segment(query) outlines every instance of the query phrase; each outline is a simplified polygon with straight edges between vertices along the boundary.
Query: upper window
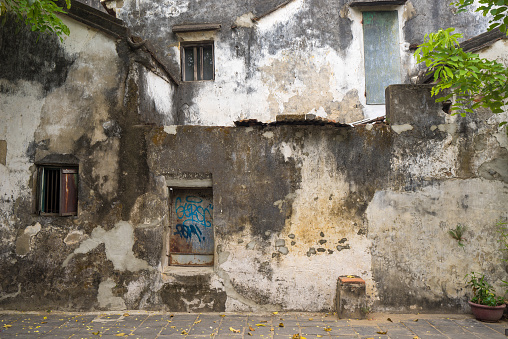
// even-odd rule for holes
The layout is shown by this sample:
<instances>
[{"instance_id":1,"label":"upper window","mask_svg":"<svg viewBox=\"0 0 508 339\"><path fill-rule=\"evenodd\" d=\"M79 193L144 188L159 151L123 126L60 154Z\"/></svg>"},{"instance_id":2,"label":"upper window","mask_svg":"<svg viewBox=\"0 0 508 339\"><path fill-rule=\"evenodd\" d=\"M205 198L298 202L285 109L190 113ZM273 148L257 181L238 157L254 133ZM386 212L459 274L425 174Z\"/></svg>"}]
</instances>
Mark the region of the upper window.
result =
<instances>
[{"instance_id":1,"label":"upper window","mask_svg":"<svg viewBox=\"0 0 508 339\"><path fill-rule=\"evenodd\" d=\"M38 167L37 180L38 184L37 201L37 212L42 215L58 215L62 216L77 215L78 187L78 168L76 167L43 165Z\"/></svg>"},{"instance_id":2,"label":"upper window","mask_svg":"<svg viewBox=\"0 0 508 339\"><path fill-rule=\"evenodd\" d=\"M182 45L181 51L182 59L182 80L187 81L214 80L214 46L212 41L208 43L204 43L188 45Z\"/></svg>"}]
</instances>

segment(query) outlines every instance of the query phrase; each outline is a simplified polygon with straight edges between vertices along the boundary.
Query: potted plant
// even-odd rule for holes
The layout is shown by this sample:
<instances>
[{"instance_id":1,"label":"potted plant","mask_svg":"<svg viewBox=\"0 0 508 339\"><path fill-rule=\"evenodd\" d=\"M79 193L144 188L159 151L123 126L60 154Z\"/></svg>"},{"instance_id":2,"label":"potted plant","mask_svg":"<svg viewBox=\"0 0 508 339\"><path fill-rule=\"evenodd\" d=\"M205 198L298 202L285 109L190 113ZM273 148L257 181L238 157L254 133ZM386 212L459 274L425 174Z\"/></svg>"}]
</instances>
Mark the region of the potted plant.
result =
<instances>
[{"instance_id":1,"label":"potted plant","mask_svg":"<svg viewBox=\"0 0 508 339\"><path fill-rule=\"evenodd\" d=\"M467 286L472 288L473 296L469 302L473 314L477 320L489 322L494 322L501 319L506 305L503 297L497 296L493 291L492 285L485 281L485 277L483 274L479 275L478 273L473 272L466 275Z\"/></svg>"}]
</instances>

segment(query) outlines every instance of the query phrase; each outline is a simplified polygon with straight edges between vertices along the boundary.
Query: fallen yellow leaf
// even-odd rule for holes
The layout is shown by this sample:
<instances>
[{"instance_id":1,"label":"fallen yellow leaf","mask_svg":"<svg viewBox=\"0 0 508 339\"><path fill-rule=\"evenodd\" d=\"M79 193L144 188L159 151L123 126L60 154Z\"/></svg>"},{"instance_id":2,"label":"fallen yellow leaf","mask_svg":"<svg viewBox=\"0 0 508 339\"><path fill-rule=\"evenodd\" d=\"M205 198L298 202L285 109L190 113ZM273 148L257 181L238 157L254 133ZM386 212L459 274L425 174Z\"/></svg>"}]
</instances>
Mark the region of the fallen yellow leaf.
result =
<instances>
[{"instance_id":1,"label":"fallen yellow leaf","mask_svg":"<svg viewBox=\"0 0 508 339\"><path fill-rule=\"evenodd\" d=\"M261 327L259 326L266 327L266 325L264 324L259 324L261 323L255 325L259 327Z\"/></svg>"},{"instance_id":2,"label":"fallen yellow leaf","mask_svg":"<svg viewBox=\"0 0 508 339\"><path fill-rule=\"evenodd\" d=\"M347 278L355 278L355 276L353 275L347 275Z\"/></svg>"},{"instance_id":3,"label":"fallen yellow leaf","mask_svg":"<svg viewBox=\"0 0 508 339\"><path fill-rule=\"evenodd\" d=\"M326 332L330 332L332 329L329 327L325 327L324 329Z\"/></svg>"},{"instance_id":4,"label":"fallen yellow leaf","mask_svg":"<svg viewBox=\"0 0 508 339\"><path fill-rule=\"evenodd\" d=\"M277 315L279 313L277 312L273 312L274 315Z\"/></svg>"},{"instance_id":5,"label":"fallen yellow leaf","mask_svg":"<svg viewBox=\"0 0 508 339\"><path fill-rule=\"evenodd\" d=\"M234 333L239 333L242 331L238 330L234 329L235 328L230 327L229 330Z\"/></svg>"},{"instance_id":6,"label":"fallen yellow leaf","mask_svg":"<svg viewBox=\"0 0 508 339\"><path fill-rule=\"evenodd\" d=\"M176 326L170 326L170 328L176 328Z\"/></svg>"},{"instance_id":7,"label":"fallen yellow leaf","mask_svg":"<svg viewBox=\"0 0 508 339\"><path fill-rule=\"evenodd\" d=\"M128 313L124 313L123 316L129 316L129 314Z\"/></svg>"},{"instance_id":8,"label":"fallen yellow leaf","mask_svg":"<svg viewBox=\"0 0 508 339\"><path fill-rule=\"evenodd\" d=\"M418 322L418 319L415 319L414 322Z\"/></svg>"},{"instance_id":9,"label":"fallen yellow leaf","mask_svg":"<svg viewBox=\"0 0 508 339\"><path fill-rule=\"evenodd\" d=\"M42 321L41 324L43 324L48 323L46 321Z\"/></svg>"},{"instance_id":10,"label":"fallen yellow leaf","mask_svg":"<svg viewBox=\"0 0 508 339\"><path fill-rule=\"evenodd\" d=\"M196 324L197 324L201 322L201 320L198 320L193 323Z\"/></svg>"},{"instance_id":11,"label":"fallen yellow leaf","mask_svg":"<svg viewBox=\"0 0 508 339\"><path fill-rule=\"evenodd\" d=\"M126 335L125 333L117 333L119 334L115 334L115 336L120 337L122 337Z\"/></svg>"},{"instance_id":12,"label":"fallen yellow leaf","mask_svg":"<svg viewBox=\"0 0 508 339\"><path fill-rule=\"evenodd\" d=\"M279 327L284 327L284 324L283 323L279 323Z\"/></svg>"},{"instance_id":13,"label":"fallen yellow leaf","mask_svg":"<svg viewBox=\"0 0 508 339\"><path fill-rule=\"evenodd\" d=\"M247 334L250 336L252 336L252 333L248 332Z\"/></svg>"},{"instance_id":14,"label":"fallen yellow leaf","mask_svg":"<svg viewBox=\"0 0 508 339\"><path fill-rule=\"evenodd\" d=\"M96 331L98 332L92 332L92 334L97 335L101 334L100 333L100 331Z\"/></svg>"},{"instance_id":15,"label":"fallen yellow leaf","mask_svg":"<svg viewBox=\"0 0 508 339\"><path fill-rule=\"evenodd\" d=\"M309 318L310 321L314 320L312 319L314 318Z\"/></svg>"},{"instance_id":16,"label":"fallen yellow leaf","mask_svg":"<svg viewBox=\"0 0 508 339\"><path fill-rule=\"evenodd\" d=\"M222 314L219 316L224 317L227 315Z\"/></svg>"},{"instance_id":17,"label":"fallen yellow leaf","mask_svg":"<svg viewBox=\"0 0 508 339\"><path fill-rule=\"evenodd\" d=\"M380 331L376 332L377 334L386 335L387 333L387 331Z\"/></svg>"},{"instance_id":18,"label":"fallen yellow leaf","mask_svg":"<svg viewBox=\"0 0 508 339\"><path fill-rule=\"evenodd\" d=\"M184 330L180 333L183 335L187 335L188 333Z\"/></svg>"},{"instance_id":19,"label":"fallen yellow leaf","mask_svg":"<svg viewBox=\"0 0 508 339\"><path fill-rule=\"evenodd\" d=\"M318 338L324 337L321 335L317 335Z\"/></svg>"},{"instance_id":20,"label":"fallen yellow leaf","mask_svg":"<svg viewBox=\"0 0 508 339\"><path fill-rule=\"evenodd\" d=\"M255 329L253 327L249 326L249 330L251 331L255 331Z\"/></svg>"},{"instance_id":21,"label":"fallen yellow leaf","mask_svg":"<svg viewBox=\"0 0 508 339\"><path fill-rule=\"evenodd\" d=\"M6 325L8 324L2 326L5 328L9 328L13 326L11 325Z\"/></svg>"}]
</instances>

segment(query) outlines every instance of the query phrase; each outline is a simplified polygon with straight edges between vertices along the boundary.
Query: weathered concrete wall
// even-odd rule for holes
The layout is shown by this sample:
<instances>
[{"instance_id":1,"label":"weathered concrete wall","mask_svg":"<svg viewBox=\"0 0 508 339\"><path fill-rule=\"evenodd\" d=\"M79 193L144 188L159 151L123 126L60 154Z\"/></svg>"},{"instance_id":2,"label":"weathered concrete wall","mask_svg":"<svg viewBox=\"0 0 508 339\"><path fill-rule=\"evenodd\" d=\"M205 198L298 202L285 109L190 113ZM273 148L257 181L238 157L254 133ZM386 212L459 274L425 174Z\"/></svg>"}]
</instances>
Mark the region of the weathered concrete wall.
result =
<instances>
[{"instance_id":1,"label":"weathered concrete wall","mask_svg":"<svg viewBox=\"0 0 508 339\"><path fill-rule=\"evenodd\" d=\"M490 115L476 121L447 116L430 97L429 87L395 87L391 96L391 109L404 110L405 115L392 116L393 126L373 126L349 129L303 126L281 126L273 128L214 128L182 127L153 131L149 166L162 184L164 176L191 172L212 174L214 185L214 216L217 252L215 274L224 281L228 310L294 309L301 310L332 310L337 276L347 274L356 274L365 277L371 304L378 310L448 311L465 309L466 300L463 276L472 270L488 272L498 287L506 272L496 235L496 221L508 217L505 206L507 187L501 172L498 177L484 175L480 168L490 163L506 161L506 136L491 125ZM464 250L446 233L458 224L468 225L467 242ZM423 104L425 114L417 115Z\"/></svg>"},{"instance_id":2,"label":"weathered concrete wall","mask_svg":"<svg viewBox=\"0 0 508 339\"><path fill-rule=\"evenodd\" d=\"M326 14L326 8L309 1L295 1L249 26L248 18L224 17L221 2L208 5L223 27L216 39L217 57L227 68L217 68L217 81L176 85L147 51L65 18L73 33L63 43L44 35L35 45L36 36L22 29L21 38L9 34L13 29L0 30L0 75L1 109L0 152L0 309L88 310L149 309L176 311L296 310L314 311L333 310L337 276L353 274L365 278L369 305L374 310L415 311L464 311L467 299L463 276L473 270L487 273L498 289L507 272L496 236L496 221L508 219L505 203L508 193L508 138L496 125L508 117L484 112L465 118L447 115L431 96L428 86L392 86L387 93L387 124L347 127L277 124L247 127L176 126L180 124L228 124L239 117L256 117L266 121L281 113L318 111L324 103L337 108L336 114L323 108L330 117L354 119L366 114L354 80L343 80L360 61L355 59L356 14L336 4L336 19L354 17L339 24L340 36L322 22L317 26L330 41L327 45L306 20ZM168 179L213 178L214 267L196 268L167 266L167 253L170 230ZM40 216L34 213L36 161L65 157L79 160L78 215L73 217ZM169 13L152 6L154 20L166 15L181 20L205 18L205 9L179 4ZM446 233L460 223L468 227L464 249ZM259 15L267 9L251 7L248 3L233 5L231 13ZM485 52L500 55L504 42L498 42ZM229 82L237 66L242 69L235 84ZM142 28L140 17L132 16L138 30ZM278 35L281 47L270 45ZM302 52L318 51L316 58ZM405 5L420 8L416 0ZM224 40L224 32L237 40ZM230 28L233 18L238 28ZM264 46L253 41L268 41Z\"/></svg>"},{"instance_id":3,"label":"weathered concrete wall","mask_svg":"<svg viewBox=\"0 0 508 339\"><path fill-rule=\"evenodd\" d=\"M215 43L215 81L183 83L179 89L177 110L179 115L178 124L203 125L232 125L235 120L253 118L263 121L274 121L277 114L315 113L343 122L351 122L384 115L384 106L366 104L362 14L361 9L349 7L350 1L294 0L279 8L283 1L216 1L206 4L195 0L158 2L126 0L117 4L117 13L132 29L133 33L151 41L156 47L157 53L170 67L174 75L180 79L180 47L182 36L172 32L172 26L179 24L200 23L219 23L223 26L216 33L208 32L197 34L213 39ZM427 0L408 0L404 6L388 7L371 7L370 10L389 9L398 11L399 20L400 62L403 83L409 83L419 70L415 63L410 45L422 43L424 34L443 28L454 26L468 39L487 30L487 20L478 13L456 14L454 8L447 3ZM203 39L196 36L194 41Z\"/></svg>"},{"instance_id":4,"label":"weathered concrete wall","mask_svg":"<svg viewBox=\"0 0 508 339\"><path fill-rule=\"evenodd\" d=\"M338 275L354 274L365 278L370 307L375 310L416 311L464 310L467 298L462 277L472 270L487 272L497 287L507 273L496 235L496 220L508 218L504 203L508 194L506 166L508 139L495 125L502 117L482 112L473 119L448 116L430 96L429 86L393 86L388 92L388 124L353 127L278 125L247 127L151 126L150 115L138 112L141 66L125 67L122 47L96 33L93 39L101 39L100 69L95 70L97 59L87 59L87 45L63 45L64 52L74 51L74 61L61 85L42 95L36 82L25 83L25 91L14 90L2 92L8 124L25 128L3 128L0 138L7 143L6 165L2 165L1 261L3 276L0 304L3 309L162 309L174 311L294 310L333 310ZM167 179L197 177L211 174L213 184L215 251L213 268L177 268L166 264L165 250L170 232ZM33 198L32 177L35 159L55 153L71 153L80 159L79 212L77 217L43 217L28 213ZM464 250L446 233L458 223L468 226ZM15 107L41 101L39 108L16 114ZM17 88L5 79L3 88ZM82 99L73 99L77 90ZM95 33L75 28L75 32Z\"/></svg>"},{"instance_id":5,"label":"weathered concrete wall","mask_svg":"<svg viewBox=\"0 0 508 339\"><path fill-rule=\"evenodd\" d=\"M70 309L113 308L126 304L111 296L110 282L115 270L146 270L152 261L134 256L133 251L145 253L157 247L134 246L134 230L131 224L123 222L122 215L129 216L138 196L144 193L149 174L142 155L144 136L138 133L141 127L156 120L173 123L171 99L174 85L158 75L157 69L142 61L150 56L140 50L131 51L125 41L88 27L69 18L62 17L72 33L61 42L54 36L38 35L24 28L16 35L16 28L10 20L0 32L0 103L0 257L0 302L9 308L26 309L58 308ZM42 159L70 159L79 161L78 217L43 217L35 214L35 164ZM75 250L79 253L89 251L93 253L71 268L65 268ZM139 73L142 80L130 81ZM106 258L114 259L114 264L109 264ZM142 106L144 116L137 111Z\"/></svg>"}]
</instances>

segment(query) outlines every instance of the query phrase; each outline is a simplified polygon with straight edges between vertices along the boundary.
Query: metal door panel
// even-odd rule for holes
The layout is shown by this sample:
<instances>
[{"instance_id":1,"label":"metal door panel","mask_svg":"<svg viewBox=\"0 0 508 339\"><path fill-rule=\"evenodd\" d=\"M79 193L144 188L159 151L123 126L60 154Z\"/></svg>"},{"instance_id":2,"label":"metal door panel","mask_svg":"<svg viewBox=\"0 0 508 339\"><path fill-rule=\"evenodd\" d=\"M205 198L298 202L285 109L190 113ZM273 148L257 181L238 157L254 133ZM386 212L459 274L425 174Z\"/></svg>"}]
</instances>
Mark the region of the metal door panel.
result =
<instances>
[{"instance_id":1,"label":"metal door panel","mask_svg":"<svg viewBox=\"0 0 508 339\"><path fill-rule=\"evenodd\" d=\"M214 243L213 218L213 199L212 188L208 189L173 189L171 196L171 223L170 246L170 262L178 262L181 264L188 262L184 265L196 265L198 261L203 265L210 263L210 258L205 255L211 255L213 263ZM192 263L192 258L197 261L196 263ZM189 255L185 258L180 255Z\"/></svg>"}]
</instances>

